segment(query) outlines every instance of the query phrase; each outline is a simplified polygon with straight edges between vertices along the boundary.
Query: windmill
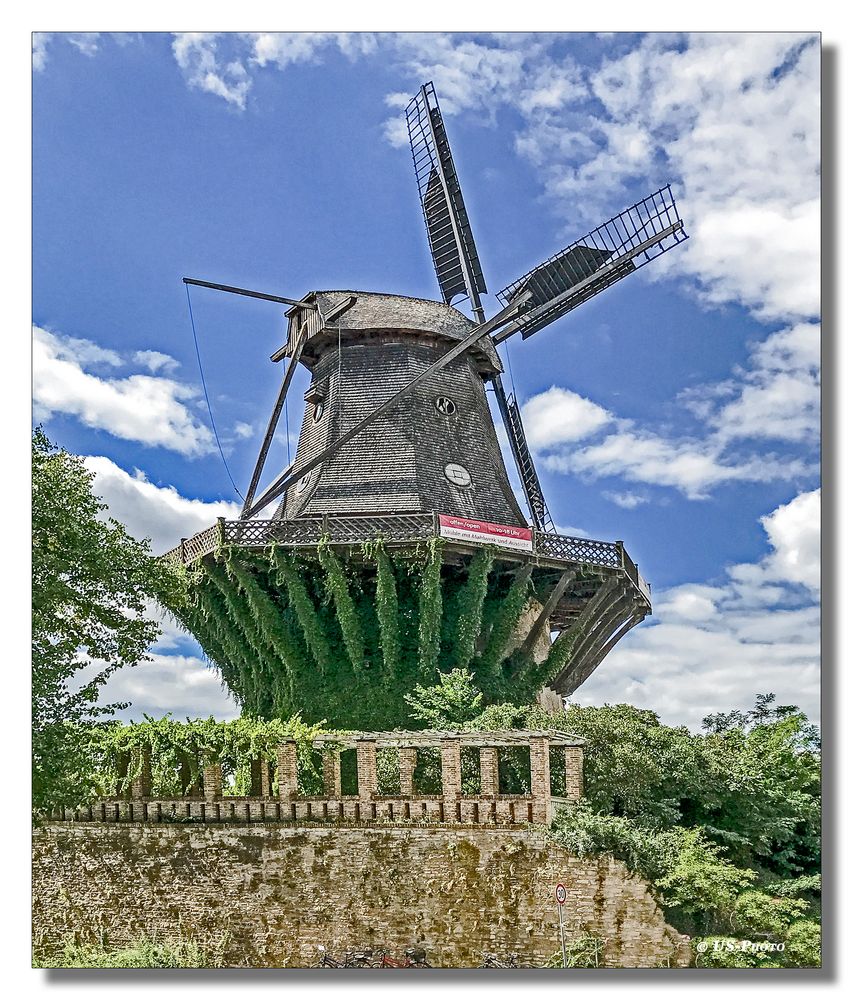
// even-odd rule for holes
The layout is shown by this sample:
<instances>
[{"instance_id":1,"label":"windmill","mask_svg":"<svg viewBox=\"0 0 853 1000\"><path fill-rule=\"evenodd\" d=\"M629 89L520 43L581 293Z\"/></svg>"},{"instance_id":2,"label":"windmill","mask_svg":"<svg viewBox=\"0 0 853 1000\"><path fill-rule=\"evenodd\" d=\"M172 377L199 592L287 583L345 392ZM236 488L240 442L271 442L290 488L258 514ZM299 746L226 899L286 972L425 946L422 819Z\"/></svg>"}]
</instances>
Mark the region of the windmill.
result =
<instances>
[{"instance_id":1,"label":"windmill","mask_svg":"<svg viewBox=\"0 0 853 1000\"><path fill-rule=\"evenodd\" d=\"M185 277L185 282L287 304L287 339L271 361L288 361L238 521L221 521L167 554L192 570L184 603L173 608L245 707L259 715L299 710L339 725L396 725L408 690L453 666L469 667L489 700L517 700L549 691L552 705L581 685L625 633L651 612L650 590L621 543L566 537L556 532L529 448L516 398L504 390L498 346L517 333L525 340L687 238L669 185L632 205L507 285L497 295L501 309L487 319L480 297L487 287L434 87L428 82L405 109L416 182L442 301L350 290L314 291L297 300ZM259 492L266 461L295 371L301 363L311 374L295 459ZM521 510L511 487L488 402L487 387L494 391L530 517ZM451 305L457 297L467 301L472 318Z\"/></svg>"}]
</instances>

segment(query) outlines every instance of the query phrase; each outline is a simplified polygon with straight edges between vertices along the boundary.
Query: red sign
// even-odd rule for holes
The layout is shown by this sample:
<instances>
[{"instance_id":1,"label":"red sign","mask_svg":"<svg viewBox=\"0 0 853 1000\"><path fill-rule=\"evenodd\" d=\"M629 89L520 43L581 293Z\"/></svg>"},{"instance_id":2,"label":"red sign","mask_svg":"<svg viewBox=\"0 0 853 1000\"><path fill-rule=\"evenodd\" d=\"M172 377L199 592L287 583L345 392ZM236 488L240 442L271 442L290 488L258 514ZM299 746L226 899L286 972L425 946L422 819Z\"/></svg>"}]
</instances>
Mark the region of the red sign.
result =
<instances>
[{"instance_id":1,"label":"red sign","mask_svg":"<svg viewBox=\"0 0 853 1000\"><path fill-rule=\"evenodd\" d=\"M439 514L440 534L443 537L488 544L492 544L523 551L533 551L533 536L531 528L526 528L499 524L444 514Z\"/></svg>"},{"instance_id":2,"label":"red sign","mask_svg":"<svg viewBox=\"0 0 853 1000\"><path fill-rule=\"evenodd\" d=\"M561 906L565 904L567 896L566 887L562 884L557 884L555 891L555 895L557 903Z\"/></svg>"}]
</instances>

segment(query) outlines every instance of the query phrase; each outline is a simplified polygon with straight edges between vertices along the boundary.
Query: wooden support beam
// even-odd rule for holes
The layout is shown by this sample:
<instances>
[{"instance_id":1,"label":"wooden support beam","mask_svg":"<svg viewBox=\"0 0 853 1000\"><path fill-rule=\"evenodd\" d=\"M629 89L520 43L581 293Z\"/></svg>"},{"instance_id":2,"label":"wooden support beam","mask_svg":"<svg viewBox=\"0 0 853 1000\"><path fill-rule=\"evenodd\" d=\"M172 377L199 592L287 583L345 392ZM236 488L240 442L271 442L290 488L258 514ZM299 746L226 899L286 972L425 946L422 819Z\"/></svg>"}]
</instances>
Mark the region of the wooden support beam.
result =
<instances>
[{"instance_id":1,"label":"wooden support beam","mask_svg":"<svg viewBox=\"0 0 853 1000\"><path fill-rule=\"evenodd\" d=\"M577 570L567 569L560 577L551 592L527 637L522 644L519 651L522 659L526 658L531 652L538 638L541 631L548 621L569 585L577 576Z\"/></svg>"}]
</instances>

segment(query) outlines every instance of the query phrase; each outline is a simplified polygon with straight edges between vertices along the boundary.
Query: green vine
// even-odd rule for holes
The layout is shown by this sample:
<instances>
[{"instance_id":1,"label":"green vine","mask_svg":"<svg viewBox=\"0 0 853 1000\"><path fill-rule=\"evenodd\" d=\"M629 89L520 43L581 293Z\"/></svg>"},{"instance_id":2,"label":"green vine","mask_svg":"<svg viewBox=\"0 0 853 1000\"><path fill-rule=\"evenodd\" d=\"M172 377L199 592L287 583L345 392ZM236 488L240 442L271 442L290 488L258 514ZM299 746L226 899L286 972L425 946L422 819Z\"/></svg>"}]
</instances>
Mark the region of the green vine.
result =
<instances>
[{"instance_id":1,"label":"green vine","mask_svg":"<svg viewBox=\"0 0 853 1000\"><path fill-rule=\"evenodd\" d=\"M437 538L431 538L427 543L426 561L422 573L419 606L419 621L418 632L419 646L418 669L420 678L425 681L432 681L437 669L441 634L442 605L441 575L443 542Z\"/></svg>"},{"instance_id":2,"label":"green vine","mask_svg":"<svg viewBox=\"0 0 853 1000\"><path fill-rule=\"evenodd\" d=\"M297 637L267 592L253 573L232 555L226 561L226 571L245 596L254 619L267 644L275 651L278 661L275 672L277 684L276 710L279 714L292 704L298 678L310 673L310 666Z\"/></svg>"},{"instance_id":3,"label":"green vine","mask_svg":"<svg viewBox=\"0 0 853 1000\"><path fill-rule=\"evenodd\" d=\"M318 548L319 561L326 575L326 585L335 605L345 647L353 669L357 674L363 669L365 658L365 644L361 621L352 596L347 578L341 563L325 540Z\"/></svg>"},{"instance_id":4,"label":"green vine","mask_svg":"<svg viewBox=\"0 0 853 1000\"><path fill-rule=\"evenodd\" d=\"M467 669L474 654L476 642L481 632L484 602L488 588L488 580L495 558L495 550L491 547L479 549L469 564L467 581L461 590L456 605L456 632L453 647L452 663L455 668Z\"/></svg>"},{"instance_id":5,"label":"green vine","mask_svg":"<svg viewBox=\"0 0 853 1000\"><path fill-rule=\"evenodd\" d=\"M514 630L517 625L528 599L532 569L532 565L528 564L519 571L510 587L506 596L499 608L498 613L492 624L492 628L483 654L478 664L476 673L494 677L498 675Z\"/></svg>"},{"instance_id":6,"label":"green vine","mask_svg":"<svg viewBox=\"0 0 853 1000\"><path fill-rule=\"evenodd\" d=\"M283 585L286 589L290 603L294 610L308 648L321 672L326 673L330 670L332 662L331 648L314 604L309 594L302 575L292 560L288 558L280 548L273 546L271 553L272 563L276 570L276 579L279 585Z\"/></svg>"},{"instance_id":7,"label":"green vine","mask_svg":"<svg viewBox=\"0 0 853 1000\"><path fill-rule=\"evenodd\" d=\"M376 609L382 646L383 664L386 674L393 676L399 672L401 649L399 619L399 606L396 581L391 561L383 547L377 547L373 555L377 567L376 588Z\"/></svg>"}]
</instances>

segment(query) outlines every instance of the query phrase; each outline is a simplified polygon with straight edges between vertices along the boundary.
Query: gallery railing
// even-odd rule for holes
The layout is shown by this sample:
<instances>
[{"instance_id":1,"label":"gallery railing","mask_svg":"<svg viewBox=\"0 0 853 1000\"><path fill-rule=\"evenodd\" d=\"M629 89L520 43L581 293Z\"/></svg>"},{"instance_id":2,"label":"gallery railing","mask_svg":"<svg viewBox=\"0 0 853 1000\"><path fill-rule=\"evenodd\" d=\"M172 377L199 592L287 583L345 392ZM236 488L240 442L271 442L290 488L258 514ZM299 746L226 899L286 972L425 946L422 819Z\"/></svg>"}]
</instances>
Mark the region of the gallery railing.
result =
<instances>
[{"instance_id":1,"label":"gallery railing","mask_svg":"<svg viewBox=\"0 0 853 1000\"><path fill-rule=\"evenodd\" d=\"M263 548L274 542L290 547L315 546L324 540L332 544L357 544L378 539L394 544L412 543L438 536L440 532L437 514L417 514L413 515L381 515L369 517L324 517L287 520L219 520L216 524L185 540L162 557L188 563L214 552L219 545L230 545ZM626 552L622 541L610 542L537 531L533 528L533 553L542 557L613 569L622 569L647 601L651 602L650 588Z\"/></svg>"}]
</instances>

